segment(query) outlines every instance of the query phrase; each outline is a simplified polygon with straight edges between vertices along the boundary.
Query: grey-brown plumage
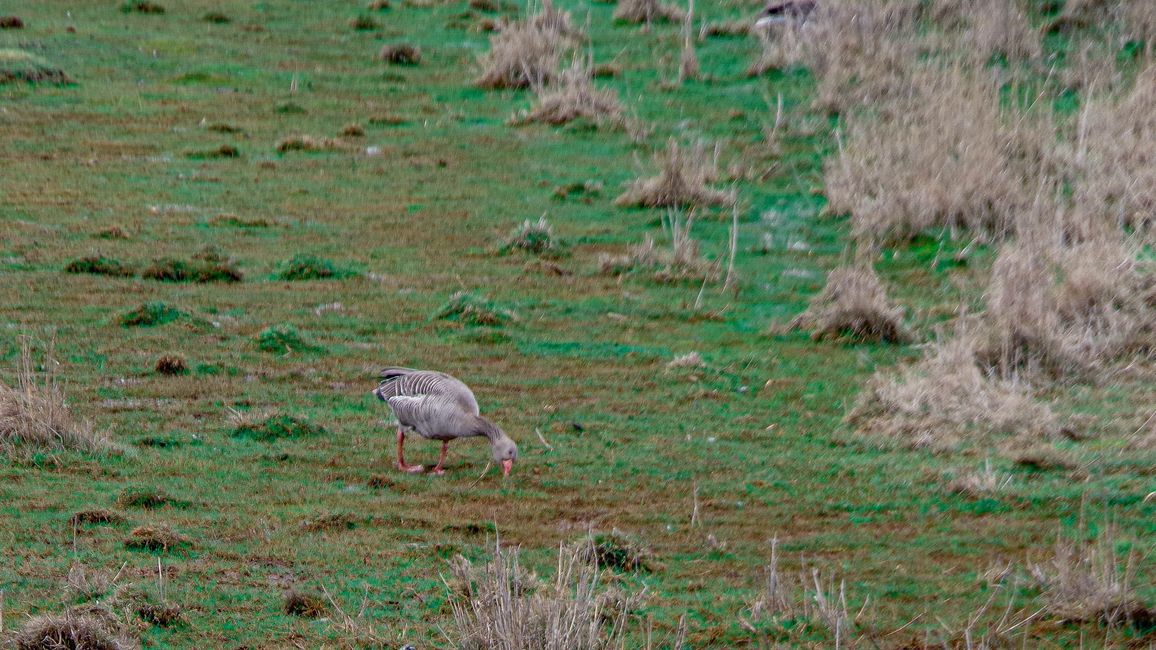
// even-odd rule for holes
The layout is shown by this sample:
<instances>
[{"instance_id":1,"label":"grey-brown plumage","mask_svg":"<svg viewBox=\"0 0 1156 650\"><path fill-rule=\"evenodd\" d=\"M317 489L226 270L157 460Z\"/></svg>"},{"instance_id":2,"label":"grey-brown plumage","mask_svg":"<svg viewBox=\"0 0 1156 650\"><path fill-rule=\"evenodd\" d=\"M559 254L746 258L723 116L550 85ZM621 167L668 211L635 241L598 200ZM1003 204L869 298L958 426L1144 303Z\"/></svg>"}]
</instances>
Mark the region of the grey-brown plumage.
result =
<instances>
[{"instance_id":1,"label":"grey-brown plumage","mask_svg":"<svg viewBox=\"0 0 1156 650\"><path fill-rule=\"evenodd\" d=\"M405 432L414 432L425 438L443 442L442 453L434 473L441 473L449 441L457 438L483 436L490 441L494 459L502 464L504 473L508 473L517 454L516 445L501 428L481 416L475 396L466 384L446 373L398 367L390 367L380 372L381 381L373 394L389 404L398 421L398 468L412 473L422 471L422 467L407 465L404 460L403 444Z\"/></svg>"}]
</instances>

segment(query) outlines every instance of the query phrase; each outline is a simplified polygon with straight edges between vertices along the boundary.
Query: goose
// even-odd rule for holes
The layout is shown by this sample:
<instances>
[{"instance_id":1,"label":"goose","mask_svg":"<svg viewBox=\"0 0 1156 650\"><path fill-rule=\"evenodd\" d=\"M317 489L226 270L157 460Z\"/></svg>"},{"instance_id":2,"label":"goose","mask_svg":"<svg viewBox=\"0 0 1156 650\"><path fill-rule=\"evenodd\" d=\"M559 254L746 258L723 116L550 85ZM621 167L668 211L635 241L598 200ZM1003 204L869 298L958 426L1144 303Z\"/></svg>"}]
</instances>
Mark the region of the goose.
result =
<instances>
[{"instance_id":1,"label":"goose","mask_svg":"<svg viewBox=\"0 0 1156 650\"><path fill-rule=\"evenodd\" d=\"M440 457L432 472L437 475L442 475L450 441L458 438L484 436L489 440L494 461L501 465L504 477L509 475L518 452L515 442L499 427L480 415L478 404L472 391L465 383L443 372L389 366L380 373L381 382L372 393L379 399L388 403L399 423L397 434L397 469L410 473L419 473L425 470L422 465L408 465L403 457L406 432L414 432L427 439L442 441Z\"/></svg>"},{"instance_id":2,"label":"goose","mask_svg":"<svg viewBox=\"0 0 1156 650\"><path fill-rule=\"evenodd\" d=\"M770 0L761 12L755 24L755 28L765 28L775 25L790 23L804 23L817 6L817 0Z\"/></svg>"}]
</instances>

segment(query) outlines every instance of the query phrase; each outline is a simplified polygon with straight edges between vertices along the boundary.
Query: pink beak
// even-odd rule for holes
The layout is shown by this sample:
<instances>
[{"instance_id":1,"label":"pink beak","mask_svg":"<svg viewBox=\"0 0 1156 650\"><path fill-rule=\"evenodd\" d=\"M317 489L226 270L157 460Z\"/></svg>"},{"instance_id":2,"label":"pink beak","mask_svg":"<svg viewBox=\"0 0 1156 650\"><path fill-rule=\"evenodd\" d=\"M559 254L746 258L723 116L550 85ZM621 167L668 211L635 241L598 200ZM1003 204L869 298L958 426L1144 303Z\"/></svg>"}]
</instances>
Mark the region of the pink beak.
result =
<instances>
[{"instance_id":1,"label":"pink beak","mask_svg":"<svg viewBox=\"0 0 1156 650\"><path fill-rule=\"evenodd\" d=\"M512 459L501 460L501 464L503 473L503 477L508 477L512 469L514 460Z\"/></svg>"}]
</instances>

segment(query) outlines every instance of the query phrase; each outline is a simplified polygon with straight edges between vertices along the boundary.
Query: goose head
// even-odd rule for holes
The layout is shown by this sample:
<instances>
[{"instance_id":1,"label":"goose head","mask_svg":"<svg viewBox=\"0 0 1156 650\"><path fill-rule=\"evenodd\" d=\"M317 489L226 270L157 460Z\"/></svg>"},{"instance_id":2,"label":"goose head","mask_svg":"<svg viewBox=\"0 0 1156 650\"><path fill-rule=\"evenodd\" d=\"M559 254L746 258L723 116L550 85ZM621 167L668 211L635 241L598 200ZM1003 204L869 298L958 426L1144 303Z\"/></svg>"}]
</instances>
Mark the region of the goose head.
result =
<instances>
[{"instance_id":1,"label":"goose head","mask_svg":"<svg viewBox=\"0 0 1156 650\"><path fill-rule=\"evenodd\" d=\"M490 440L493 460L502 467L503 476L508 476L518 455L516 443L498 426L482 418L478 418L480 425L479 433L486 436Z\"/></svg>"}]
</instances>

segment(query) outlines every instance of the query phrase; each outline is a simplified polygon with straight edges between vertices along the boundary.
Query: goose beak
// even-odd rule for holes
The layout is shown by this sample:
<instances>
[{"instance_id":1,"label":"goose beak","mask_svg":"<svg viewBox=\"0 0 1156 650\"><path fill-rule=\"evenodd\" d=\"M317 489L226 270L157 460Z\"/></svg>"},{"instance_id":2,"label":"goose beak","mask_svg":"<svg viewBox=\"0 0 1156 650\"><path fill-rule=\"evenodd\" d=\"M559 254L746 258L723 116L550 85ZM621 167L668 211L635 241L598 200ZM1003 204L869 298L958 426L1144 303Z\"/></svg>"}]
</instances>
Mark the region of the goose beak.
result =
<instances>
[{"instance_id":1,"label":"goose beak","mask_svg":"<svg viewBox=\"0 0 1156 650\"><path fill-rule=\"evenodd\" d=\"M508 477L512 469L514 460L512 459L501 460L501 464L503 473L503 477Z\"/></svg>"}]
</instances>

